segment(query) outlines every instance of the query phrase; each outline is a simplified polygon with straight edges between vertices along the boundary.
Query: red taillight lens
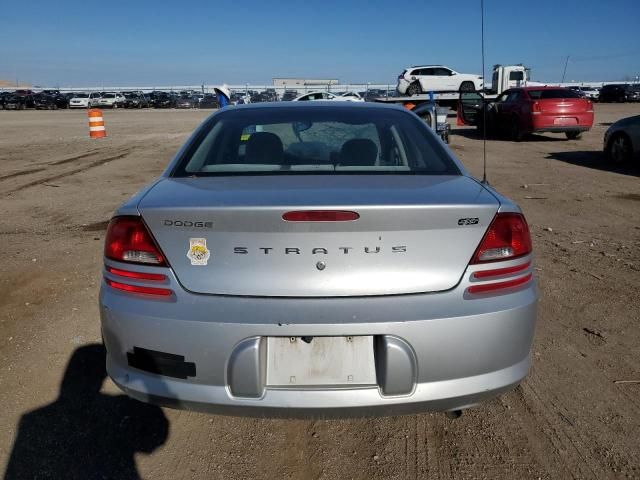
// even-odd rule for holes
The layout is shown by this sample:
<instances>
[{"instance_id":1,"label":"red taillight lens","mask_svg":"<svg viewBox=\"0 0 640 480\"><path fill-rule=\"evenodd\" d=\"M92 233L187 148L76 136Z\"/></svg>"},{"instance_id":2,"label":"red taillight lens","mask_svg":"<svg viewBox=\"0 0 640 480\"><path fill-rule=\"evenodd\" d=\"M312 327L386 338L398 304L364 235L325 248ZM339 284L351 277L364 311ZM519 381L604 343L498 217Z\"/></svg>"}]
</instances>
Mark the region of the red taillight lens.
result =
<instances>
[{"instance_id":1,"label":"red taillight lens","mask_svg":"<svg viewBox=\"0 0 640 480\"><path fill-rule=\"evenodd\" d=\"M514 274L520 272L529 268L531 262L527 262L523 264L510 267L496 269L476 271L473 275L473 278L478 279L490 279L501 276Z\"/></svg>"},{"instance_id":2,"label":"red taillight lens","mask_svg":"<svg viewBox=\"0 0 640 480\"><path fill-rule=\"evenodd\" d=\"M109 273L120 276L140 280L163 281L167 280L167 276L163 274L159 274L142 272L137 272L119 269L107 266L106 269Z\"/></svg>"},{"instance_id":3,"label":"red taillight lens","mask_svg":"<svg viewBox=\"0 0 640 480\"><path fill-rule=\"evenodd\" d=\"M515 279L502 282L489 283L485 284L477 285L470 286L467 290L469 293L476 294L492 292L509 288L517 287L525 284L529 282L532 278L532 274L530 273L526 275Z\"/></svg>"},{"instance_id":4,"label":"red taillight lens","mask_svg":"<svg viewBox=\"0 0 640 480\"><path fill-rule=\"evenodd\" d=\"M358 212L334 210L309 210L307 211L293 211L287 212L282 215L283 220L293 222L327 222L350 221L358 220L359 216Z\"/></svg>"},{"instance_id":5,"label":"red taillight lens","mask_svg":"<svg viewBox=\"0 0 640 480\"><path fill-rule=\"evenodd\" d=\"M104 257L121 262L148 264L166 266L166 262L162 254L140 217L127 216L113 218L109 224L106 237Z\"/></svg>"},{"instance_id":6,"label":"red taillight lens","mask_svg":"<svg viewBox=\"0 0 640 480\"><path fill-rule=\"evenodd\" d=\"M476 251L470 263L473 264L511 259L528 254L532 251L532 247L530 235L527 223L523 216L517 213L498 213L493 220Z\"/></svg>"},{"instance_id":7,"label":"red taillight lens","mask_svg":"<svg viewBox=\"0 0 640 480\"><path fill-rule=\"evenodd\" d=\"M105 282L111 287L115 289L133 293L138 293L150 295L167 296L172 295L173 292L169 289L163 288L150 287L134 285L120 283L109 279L105 279Z\"/></svg>"}]
</instances>

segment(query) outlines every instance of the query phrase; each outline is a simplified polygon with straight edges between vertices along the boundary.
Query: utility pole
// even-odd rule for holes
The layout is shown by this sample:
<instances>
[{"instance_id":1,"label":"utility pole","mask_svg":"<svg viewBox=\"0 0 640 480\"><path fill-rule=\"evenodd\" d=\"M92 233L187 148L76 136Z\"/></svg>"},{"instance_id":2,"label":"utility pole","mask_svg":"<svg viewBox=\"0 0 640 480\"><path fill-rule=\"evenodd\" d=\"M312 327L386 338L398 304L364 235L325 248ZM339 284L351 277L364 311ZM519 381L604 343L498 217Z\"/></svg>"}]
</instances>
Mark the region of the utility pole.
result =
<instances>
[{"instance_id":1,"label":"utility pole","mask_svg":"<svg viewBox=\"0 0 640 480\"><path fill-rule=\"evenodd\" d=\"M568 62L570 57L571 56L567 55L566 59L563 73L561 83L564 83L566 72L568 64Z\"/></svg>"}]
</instances>

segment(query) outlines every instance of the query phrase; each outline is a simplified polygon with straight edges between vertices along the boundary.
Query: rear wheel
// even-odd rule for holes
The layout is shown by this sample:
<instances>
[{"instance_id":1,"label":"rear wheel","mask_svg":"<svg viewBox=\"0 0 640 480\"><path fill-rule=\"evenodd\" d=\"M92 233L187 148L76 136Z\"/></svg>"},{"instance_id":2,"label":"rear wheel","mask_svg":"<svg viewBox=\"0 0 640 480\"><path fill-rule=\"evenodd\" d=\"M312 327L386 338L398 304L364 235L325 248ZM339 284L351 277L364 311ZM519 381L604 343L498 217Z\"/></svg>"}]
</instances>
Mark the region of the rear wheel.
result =
<instances>
[{"instance_id":1,"label":"rear wheel","mask_svg":"<svg viewBox=\"0 0 640 480\"><path fill-rule=\"evenodd\" d=\"M462 92L471 92L475 91L475 86L473 82L469 81L466 81L461 83L459 90Z\"/></svg>"},{"instance_id":2,"label":"rear wheel","mask_svg":"<svg viewBox=\"0 0 640 480\"><path fill-rule=\"evenodd\" d=\"M581 137L581 132L575 131L568 131L570 132L565 132L567 139L572 140L580 139Z\"/></svg>"},{"instance_id":3,"label":"rear wheel","mask_svg":"<svg viewBox=\"0 0 640 480\"><path fill-rule=\"evenodd\" d=\"M425 122L430 128L432 125L432 116L430 112L426 112L420 115L420 116Z\"/></svg>"},{"instance_id":4,"label":"rear wheel","mask_svg":"<svg viewBox=\"0 0 640 480\"><path fill-rule=\"evenodd\" d=\"M608 160L614 163L622 164L630 161L633 153L631 143L628 137L622 133L617 133L610 139L607 145L605 153Z\"/></svg>"},{"instance_id":5,"label":"rear wheel","mask_svg":"<svg viewBox=\"0 0 640 480\"><path fill-rule=\"evenodd\" d=\"M423 92L422 91L422 90L419 83L417 82L413 82L415 83L410 84L408 88L407 89L407 94L410 96L417 95Z\"/></svg>"},{"instance_id":6,"label":"rear wheel","mask_svg":"<svg viewBox=\"0 0 640 480\"><path fill-rule=\"evenodd\" d=\"M115 103L112 105L112 109L117 109L118 107L117 103Z\"/></svg>"}]
</instances>

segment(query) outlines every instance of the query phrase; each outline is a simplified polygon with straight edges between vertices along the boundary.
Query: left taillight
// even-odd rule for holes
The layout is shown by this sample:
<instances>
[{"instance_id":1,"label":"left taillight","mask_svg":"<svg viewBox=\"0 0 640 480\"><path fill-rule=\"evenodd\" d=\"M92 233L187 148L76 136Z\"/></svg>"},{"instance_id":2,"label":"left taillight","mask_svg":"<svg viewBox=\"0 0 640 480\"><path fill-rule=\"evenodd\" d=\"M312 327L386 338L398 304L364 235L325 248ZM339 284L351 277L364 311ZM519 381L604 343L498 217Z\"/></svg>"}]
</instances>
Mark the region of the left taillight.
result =
<instances>
[{"instance_id":1,"label":"left taillight","mask_svg":"<svg viewBox=\"0 0 640 480\"><path fill-rule=\"evenodd\" d=\"M167 297L173 294L172 290L158 286L158 283L167 282L168 278L165 274L137 271L134 265L157 266L168 267L167 263L162 253L141 218L132 216L122 216L113 218L109 224L106 237L104 255L108 259L124 263L132 264L132 271L105 265L105 270L110 275L105 275L105 283L114 289L130 293ZM150 283L153 285L147 285L143 283Z\"/></svg>"},{"instance_id":2,"label":"left taillight","mask_svg":"<svg viewBox=\"0 0 640 480\"><path fill-rule=\"evenodd\" d=\"M104 254L106 258L120 262L150 265L167 266L167 262L141 218L132 216L121 216L119 217L114 217L109 224L106 237Z\"/></svg>"}]
</instances>

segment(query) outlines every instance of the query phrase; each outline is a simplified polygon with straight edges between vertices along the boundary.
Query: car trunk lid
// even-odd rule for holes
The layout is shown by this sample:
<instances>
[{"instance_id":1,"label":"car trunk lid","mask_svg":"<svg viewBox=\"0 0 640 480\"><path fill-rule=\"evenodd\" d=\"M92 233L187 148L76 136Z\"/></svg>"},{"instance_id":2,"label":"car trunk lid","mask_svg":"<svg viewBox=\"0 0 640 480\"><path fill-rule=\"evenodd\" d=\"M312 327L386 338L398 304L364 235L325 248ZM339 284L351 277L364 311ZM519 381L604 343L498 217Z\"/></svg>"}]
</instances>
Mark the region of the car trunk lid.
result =
<instances>
[{"instance_id":1,"label":"car trunk lid","mask_svg":"<svg viewBox=\"0 0 640 480\"><path fill-rule=\"evenodd\" d=\"M464 176L385 175L284 175L280 176L232 176L166 179L158 183L140 202L139 210L182 285L189 291L206 294L309 297L402 294L442 291L453 288L459 281L468 263L499 206L495 197L476 181ZM352 221L284 221L283 213L304 210L335 210L357 212L359 219Z\"/></svg>"}]
</instances>

